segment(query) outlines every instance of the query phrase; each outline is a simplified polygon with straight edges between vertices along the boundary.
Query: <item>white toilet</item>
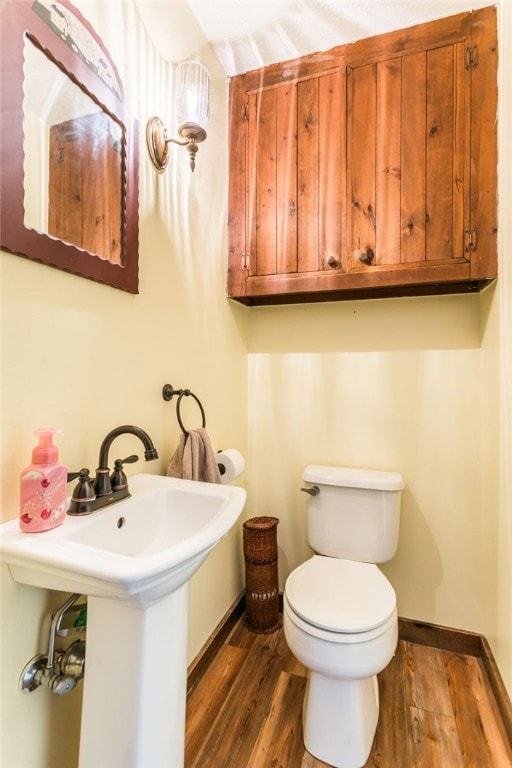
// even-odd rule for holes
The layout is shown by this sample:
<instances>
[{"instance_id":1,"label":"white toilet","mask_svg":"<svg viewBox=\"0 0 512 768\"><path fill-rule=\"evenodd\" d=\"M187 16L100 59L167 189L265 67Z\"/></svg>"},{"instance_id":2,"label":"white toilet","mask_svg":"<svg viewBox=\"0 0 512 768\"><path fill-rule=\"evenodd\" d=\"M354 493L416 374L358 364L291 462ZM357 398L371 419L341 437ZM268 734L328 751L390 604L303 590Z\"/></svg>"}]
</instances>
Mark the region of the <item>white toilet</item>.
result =
<instances>
[{"instance_id":1,"label":"white toilet","mask_svg":"<svg viewBox=\"0 0 512 768\"><path fill-rule=\"evenodd\" d=\"M291 651L310 671L303 707L304 745L313 756L337 768L362 768L370 753L378 719L379 705L376 675L386 667L395 652L398 636L396 597L392 586L375 564L390 560L397 550L401 496L404 483L400 473L313 465L308 465L302 477L311 485L305 489L310 495L307 506L307 541L316 554L291 572L285 584L283 614L284 632Z\"/></svg>"}]
</instances>

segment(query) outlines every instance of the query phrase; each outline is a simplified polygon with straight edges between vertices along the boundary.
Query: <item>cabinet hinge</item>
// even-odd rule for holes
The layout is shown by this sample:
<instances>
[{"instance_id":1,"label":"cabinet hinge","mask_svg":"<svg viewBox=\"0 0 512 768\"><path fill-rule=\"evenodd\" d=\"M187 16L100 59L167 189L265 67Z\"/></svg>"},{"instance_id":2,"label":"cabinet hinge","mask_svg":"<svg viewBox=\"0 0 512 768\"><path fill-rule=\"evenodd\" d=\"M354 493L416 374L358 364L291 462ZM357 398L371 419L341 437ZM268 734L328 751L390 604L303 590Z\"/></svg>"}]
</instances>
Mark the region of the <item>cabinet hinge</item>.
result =
<instances>
[{"instance_id":1,"label":"cabinet hinge","mask_svg":"<svg viewBox=\"0 0 512 768\"><path fill-rule=\"evenodd\" d=\"M241 107L241 117L243 121L247 121L248 119L248 105L244 102Z\"/></svg>"},{"instance_id":2,"label":"cabinet hinge","mask_svg":"<svg viewBox=\"0 0 512 768\"><path fill-rule=\"evenodd\" d=\"M465 52L465 69L475 68L478 63L477 49L477 45L471 46L466 47Z\"/></svg>"},{"instance_id":3,"label":"cabinet hinge","mask_svg":"<svg viewBox=\"0 0 512 768\"><path fill-rule=\"evenodd\" d=\"M241 256L241 267L242 271L248 271L249 269L249 254L247 253L242 253Z\"/></svg>"},{"instance_id":4,"label":"cabinet hinge","mask_svg":"<svg viewBox=\"0 0 512 768\"><path fill-rule=\"evenodd\" d=\"M476 251L477 247L477 229L466 229L464 235L464 247L466 252L471 251Z\"/></svg>"}]
</instances>

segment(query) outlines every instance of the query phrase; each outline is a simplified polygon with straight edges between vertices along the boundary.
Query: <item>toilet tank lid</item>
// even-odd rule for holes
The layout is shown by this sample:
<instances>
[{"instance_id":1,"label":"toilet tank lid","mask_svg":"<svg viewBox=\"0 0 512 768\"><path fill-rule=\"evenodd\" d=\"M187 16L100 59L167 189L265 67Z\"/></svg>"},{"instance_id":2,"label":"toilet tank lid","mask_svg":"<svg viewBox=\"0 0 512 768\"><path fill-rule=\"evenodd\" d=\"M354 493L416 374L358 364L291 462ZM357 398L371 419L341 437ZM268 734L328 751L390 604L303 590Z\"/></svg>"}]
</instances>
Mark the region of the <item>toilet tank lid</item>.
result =
<instances>
[{"instance_id":1,"label":"toilet tank lid","mask_svg":"<svg viewBox=\"0 0 512 768\"><path fill-rule=\"evenodd\" d=\"M405 484L401 474L397 472L321 465L308 465L303 472L303 479L308 482L327 485L358 488L392 491L404 489Z\"/></svg>"}]
</instances>

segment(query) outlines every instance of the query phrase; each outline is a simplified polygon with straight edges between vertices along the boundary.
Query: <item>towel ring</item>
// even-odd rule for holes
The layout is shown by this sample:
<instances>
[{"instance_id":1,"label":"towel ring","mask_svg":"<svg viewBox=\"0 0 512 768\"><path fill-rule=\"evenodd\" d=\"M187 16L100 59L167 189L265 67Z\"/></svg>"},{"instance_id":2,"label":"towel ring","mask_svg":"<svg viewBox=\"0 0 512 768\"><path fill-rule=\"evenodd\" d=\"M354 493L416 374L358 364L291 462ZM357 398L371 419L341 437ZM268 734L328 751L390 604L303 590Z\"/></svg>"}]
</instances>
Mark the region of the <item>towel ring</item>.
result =
<instances>
[{"instance_id":1,"label":"towel ring","mask_svg":"<svg viewBox=\"0 0 512 768\"><path fill-rule=\"evenodd\" d=\"M176 407L177 419L180 427L182 431L186 436L190 433L185 428L181 419L180 410L180 406L183 396L191 396L196 402L201 412L202 420L202 428L205 428L206 424L204 410L201 403L195 394L190 391L186 389L181 392L178 398Z\"/></svg>"},{"instance_id":2,"label":"towel ring","mask_svg":"<svg viewBox=\"0 0 512 768\"><path fill-rule=\"evenodd\" d=\"M167 384L163 387L162 393L163 399L167 401L171 401L174 395L178 395L178 398L176 408L177 420L182 431L186 436L190 433L185 427L181 418L180 407L182 398L190 396L195 400L200 410L202 419L202 428L205 428L206 424L204 409L200 401L196 395L188 389L173 390L175 389L171 385Z\"/></svg>"}]
</instances>

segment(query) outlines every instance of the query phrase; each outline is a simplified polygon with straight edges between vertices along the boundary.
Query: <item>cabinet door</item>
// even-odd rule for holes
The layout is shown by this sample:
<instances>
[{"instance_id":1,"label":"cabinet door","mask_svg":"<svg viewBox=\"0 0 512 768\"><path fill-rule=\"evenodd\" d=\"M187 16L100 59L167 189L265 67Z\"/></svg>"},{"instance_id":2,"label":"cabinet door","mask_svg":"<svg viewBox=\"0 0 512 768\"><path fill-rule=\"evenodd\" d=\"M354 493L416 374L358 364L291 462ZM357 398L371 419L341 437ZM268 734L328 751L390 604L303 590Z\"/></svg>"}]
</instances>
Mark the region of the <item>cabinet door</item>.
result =
<instances>
[{"instance_id":1,"label":"cabinet door","mask_svg":"<svg viewBox=\"0 0 512 768\"><path fill-rule=\"evenodd\" d=\"M349 200L347 269L374 272L374 279L392 271L394 280L437 281L470 278L470 255L465 249L464 232L470 229L470 70L465 66L466 46L466 41L348 68L347 106L348 120L347 143L347 192Z\"/></svg>"},{"instance_id":2,"label":"cabinet door","mask_svg":"<svg viewBox=\"0 0 512 768\"><path fill-rule=\"evenodd\" d=\"M298 276L305 282L317 279L317 273L328 272L333 264L340 265L342 252L342 209L344 182L344 74L339 71L287 84L265 88L247 94L246 125L247 156L246 189L246 291L277 290L282 291L292 287Z\"/></svg>"}]
</instances>

